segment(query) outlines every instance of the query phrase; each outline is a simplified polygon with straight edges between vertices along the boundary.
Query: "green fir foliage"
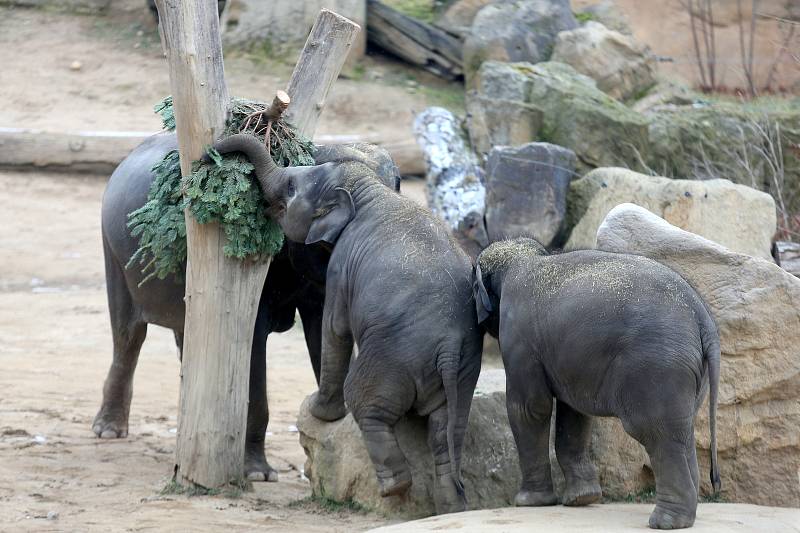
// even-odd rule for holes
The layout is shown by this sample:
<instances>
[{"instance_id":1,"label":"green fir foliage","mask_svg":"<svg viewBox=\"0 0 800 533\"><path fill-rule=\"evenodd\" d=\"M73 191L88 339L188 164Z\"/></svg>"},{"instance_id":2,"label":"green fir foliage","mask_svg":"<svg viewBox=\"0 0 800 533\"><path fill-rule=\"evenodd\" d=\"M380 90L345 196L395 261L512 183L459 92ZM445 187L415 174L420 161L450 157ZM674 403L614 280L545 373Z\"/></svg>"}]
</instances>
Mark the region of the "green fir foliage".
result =
<instances>
[{"instance_id":1,"label":"green fir foliage","mask_svg":"<svg viewBox=\"0 0 800 533\"><path fill-rule=\"evenodd\" d=\"M128 225L134 237L139 237L139 247L126 266L139 265L145 277L140 285L155 277L162 279L172 275L178 281L183 280L187 252L184 210L188 208L199 223L219 222L227 239L223 251L226 256L254 260L263 260L278 253L283 244L284 237L277 223L268 217L264 200L252 173L254 166L241 154L221 155L209 146L208 151L210 162L194 161L191 176L182 180L178 151L171 151L151 169L154 176L145 205L128 215ZM313 145L309 140L299 137L291 126L281 120L268 124L248 120L252 113L268 108L267 104L243 99L233 98L225 135L230 135L245 130L264 141L268 132L272 157L279 166L313 165ZM154 107L155 112L161 115L165 129L174 129L175 123L171 95Z\"/></svg>"}]
</instances>

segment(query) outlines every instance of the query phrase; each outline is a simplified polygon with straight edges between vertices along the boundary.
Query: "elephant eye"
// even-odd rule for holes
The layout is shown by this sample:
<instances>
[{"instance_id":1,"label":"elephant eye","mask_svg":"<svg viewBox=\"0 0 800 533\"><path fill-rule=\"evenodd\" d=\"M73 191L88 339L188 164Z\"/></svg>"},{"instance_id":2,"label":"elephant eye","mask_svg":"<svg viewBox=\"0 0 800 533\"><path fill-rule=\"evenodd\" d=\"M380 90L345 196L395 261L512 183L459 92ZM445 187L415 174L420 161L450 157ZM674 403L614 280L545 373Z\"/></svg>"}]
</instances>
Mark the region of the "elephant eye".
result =
<instances>
[{"instance_id":1,"label":"elephant eye","mask_svg":"<svg viewBox=\"0 0 800 533\"><path fill-rule=\"evenodd\" d=\"M293 197L295 194L295 186L294 181L290 179L287 184L287 191L286 193L289 198Z\"/></svg>"}]
</instances>

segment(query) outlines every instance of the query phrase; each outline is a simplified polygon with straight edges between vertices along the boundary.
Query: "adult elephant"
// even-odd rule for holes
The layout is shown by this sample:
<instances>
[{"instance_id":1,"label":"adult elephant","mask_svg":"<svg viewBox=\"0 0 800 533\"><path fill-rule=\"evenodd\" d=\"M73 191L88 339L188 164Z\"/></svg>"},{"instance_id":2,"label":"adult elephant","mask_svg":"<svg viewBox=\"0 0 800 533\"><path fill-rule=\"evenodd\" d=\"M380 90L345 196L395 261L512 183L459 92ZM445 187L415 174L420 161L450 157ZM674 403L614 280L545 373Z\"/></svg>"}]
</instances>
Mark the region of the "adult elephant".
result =
<instances>
[{"instance_id":1,"label":"adult elephant","mask_svg":"<svg viewBox=\"0 0 800 533\"><path fill-rule=\"evenodd\" d=\"M179 351L183 345L185 284L174 277L150 280L140 287L143 276L138 266L124 267L138 248L138 239L132 237L127 226L127 215L145 204L153 177L151 169L170 151L177 149L176 134L165 132L151 136L129 154L111 175L102 201L102 233L107 291L113 342L113 360L104 384L102 405L93 422L93 431L99 438L123 438L127 436L133 377L141 347L145 339L149 323L172 329ZM288 242L272 261L258 307L252 345L246 444L245 474L252 481L277 481L277 474L267 462L264 449L266 430L269 418L266 389L266 341L269 333L287 331L293 324L296 310L302 320L306 343L317 381L320 375L321 325L329 249L322 245L309 246ZM399 173L386 150L365 144L317 148L316 163L356 160L372 166L386 185L399 191Z\"/></svg>"}]
</instances>

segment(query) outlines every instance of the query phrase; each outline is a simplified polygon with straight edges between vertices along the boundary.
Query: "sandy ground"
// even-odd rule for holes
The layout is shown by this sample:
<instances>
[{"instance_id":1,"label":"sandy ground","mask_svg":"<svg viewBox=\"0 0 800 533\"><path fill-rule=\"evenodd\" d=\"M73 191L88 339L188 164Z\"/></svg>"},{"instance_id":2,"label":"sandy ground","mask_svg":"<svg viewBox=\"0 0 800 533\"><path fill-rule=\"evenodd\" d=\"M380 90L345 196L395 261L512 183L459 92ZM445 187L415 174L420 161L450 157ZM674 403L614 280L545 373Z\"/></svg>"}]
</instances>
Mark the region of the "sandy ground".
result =
<instances>
[{"instance_id":1,"label":"sandy ground","mask_svg":"<svg viewBox=\"0 0 800 533\"><path fill-rule=\"evenodd\" d=\"M100 404L102 384L111 359L111 338L106 305L98 213L106 176L58 175L0 171L0 531L136 531L235 530L358 531L388 522L384 518L346 510L328 511L308 499L311 490L301 474L305 458L294 425L301 400L316 389L300 328L270 337L268 370L271 417L267 456L280 475L279 483L259 484L239 498L160 495L171 476L174 456L179 364L171 332L151 325L137 368L128 439L101 441L91 432L91 423ZM160 119L152 113L152 105L169 93L168 75L152 21L139 0L114 2L119 13L112 19L0 7L0 126L60 130L108 130L153 131L160 129ZM369 58L357 80L340 79L330 97L319 133L377 133L386 138L406 135L414 115L436 99L414 85L413 78L447 91L449 87L380 58ZM249 54L226 54L226 73L231 94L265 99L286 84L292 67ZM406 187L421 199L419 182Z\"/></svg>"},{"instance_id":2,"label":"sandy ground","mask_svg":"<svg viewBox=\"0 0 800 533\"><path fill-rule=\"evenodd\" d=\"M268 458L280 475L279 483L259 484L239 498L159 495L171 476L174 455L179 366L171 331L151 326L138 364L130 422L130 437L120 440L98 440L91 431L91 422L100 403L102 383L111 358L111 343L105 297L98 211L105 180L78 176L1 172L0 177L0 531L44 530L48 531L197 530L212 531L220 528L311 531L354 531L385 523L381 517L345 511L330 513L305 499L310 495L309 484L300 477L305 458L294 425L299 404L316 387L299 328L270 337L268 365L271 417L268 440Z\"/></svg>"}]
</instances>

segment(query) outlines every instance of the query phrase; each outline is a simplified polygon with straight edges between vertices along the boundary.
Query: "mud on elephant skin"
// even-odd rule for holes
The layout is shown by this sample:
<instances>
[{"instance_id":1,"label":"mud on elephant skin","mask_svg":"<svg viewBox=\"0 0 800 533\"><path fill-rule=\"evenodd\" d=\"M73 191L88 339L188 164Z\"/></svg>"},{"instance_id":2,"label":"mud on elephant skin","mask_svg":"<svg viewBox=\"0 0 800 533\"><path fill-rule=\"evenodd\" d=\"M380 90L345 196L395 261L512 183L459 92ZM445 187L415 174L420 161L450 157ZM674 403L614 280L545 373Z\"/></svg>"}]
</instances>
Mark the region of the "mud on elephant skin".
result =
<instances>
[{"instance_id":1,"label":"mud on elephant skin","mask_svg":"<svg viewBox=\"0 0 800 533\"><path fill-rule=\"evenodd\" d=\"M312 397L311 414L326 421L344 417L347 406L357 421L376 472L383 497L405 493L412 483L409 465L397 442L394 426L408 411L427 416L429 445L435 460L435 500L438 513L465 510L465 500L458 467L472 396L480 368L482 337L472 306L471 261L455 242L445 224L423 208L383 186L370 165L355 161L306 167L277 168L258 141L244 134L222 140L214 147L221 153L241 151L251 159L272 215L290 239L309 244L321 242L333 248L328 268L322 331L322 365L318 392ZM358 344L359 354L350 365L353 345Z\"/></svg>"},{"instance_id":2,"label":"mud on elephant skin","mask_svg":"<svg viewBox=\"0 0 800 533\"><path fill-rule=\"evenodd\" d=\"M127 227L127 214L141 207L146 201L153 178L151 168L170 151L178 148L175 133L160 133L149 138L131 152L113 173L106 188L102 205L102 232L107 290L113 341L113 360L104 385L102 405L93 422L93 431L100 438L123 438L127 436L133 377L141 346L145 340L148 324L156 324L173 330L178 348L182 347L184 319L184 283L174 278L154 279L139 287L143 277L138 267L124 268L139 245ZM269 415L266 386L266 338L272 332L286 331L293 325L296 310L301 318L312 365L319 381L322 319L326 272L330 251L324 246L288 242L272 261L258 307L251 356L245 474L253 481L277 481L277 474L267 462L264 447ZM319 147L315 156L319 163L355 159L370 163L387 186L394 188L400 184L397 169L386 152L379 148L360 145Z\"/></svg>"},{"instance_id":3,"label":"mud on elephant skin","mask_svg":"<svg viewBox=\"0 0 800 533\"><path fill-rule=\"evenodd\" d=\"M652 462L656 483L656 506L648 522L651 528L666 529L689 527L694 523L699 492L699 482L693 419L710 387L711 477L714 488L719 491L715 425L720 361L719 334L703 300L685 280L668 268L645 257L589 250L550 255L541 244L529 238L495 242L481 253L476 267L474 289L478 318L499 341L507 378L507 411L518 450L522 479L516 505L550 505L558 503L552 485L548 448L553 397L556 401L555 454L565 477L564 505L584 505L601 500L601 492L596 470L589 457L592 415L619 417L626 431L644 446Z\"/></svg>"}]
</instances>

